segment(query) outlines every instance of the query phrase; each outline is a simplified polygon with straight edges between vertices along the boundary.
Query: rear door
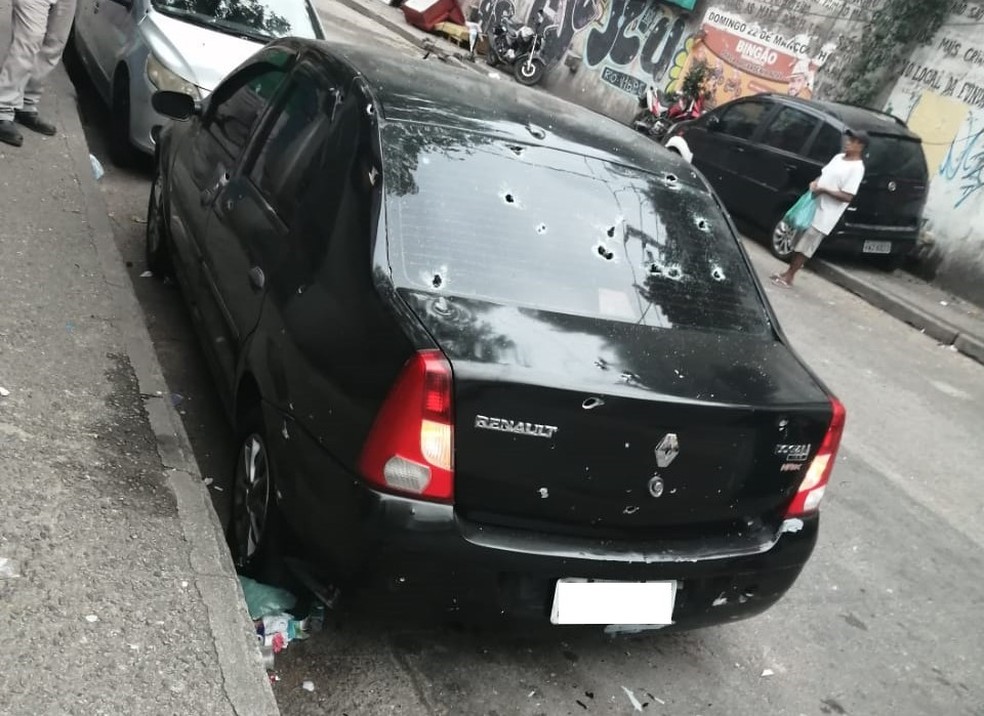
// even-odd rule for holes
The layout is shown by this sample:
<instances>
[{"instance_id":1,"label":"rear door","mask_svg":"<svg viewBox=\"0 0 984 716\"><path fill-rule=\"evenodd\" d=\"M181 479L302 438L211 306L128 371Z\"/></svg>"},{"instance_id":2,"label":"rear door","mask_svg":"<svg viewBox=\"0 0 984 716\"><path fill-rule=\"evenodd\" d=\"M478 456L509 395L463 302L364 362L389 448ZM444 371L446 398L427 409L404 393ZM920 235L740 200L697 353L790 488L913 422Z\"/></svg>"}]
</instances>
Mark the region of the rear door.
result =
<instances>
[{"instance_id":1,"label":"rear door","mask_svg":"<svg viewBox=\"0 0 984 716\"><path fill-rule=\"evenodd\" d=\"M231 382L234 377L240 332L232 312L237 306L224 300L218 285L218 266L209 232L216 228L213 216L218 199L222 195L221 209L236 195L223 193L224 188L238 176L239 166L253 131L257 128L265 111L287 74L293 55L276 48L264 52L255 61L226 80L211 97L202 121L193 128L183 148L176 157L171 174L171 229L180 263L179 270L185 277L193 303L193 309L204 330L209 357L215 360L222 374ZM247 271L242 271L239 279L248 287Z\"/></svg>"},{"instance_id":2,"label":"rear door","mask_svg":"<svg viewBox=\"0 0 984 716\"><path fill-rule=\"evenodd\" d=\"M748 217L761 227L771 228L782 214L795 202L796 197L808 190L809 185L819 174L819 168L805 157L805 149L821 123L820 117L793 107L780 105L778 111L774 113L758 139L753 161L746 161L745 174L749 183L747 213Z\"/></svg>"},{"instance_id":3,"label":"rear door","mask_svg":"<svg viewBox=\"0 0 984 716\"><path fill-rule=\"evenodd\" d=\"M731 213L745 217L750 213L751 197L755 193L754 184L748 176L758 158L758 153L752 141L774 108L773 103L763 99L749 99L732 104L722 111L719 122L712 126L712 148L699 162L695 154L694 162L703 172L705 165L716 179L710 181Z\"/></svg>"},{"instance_id":4,"label":"rear door","mask_svg":"<svg viewBox=\"0 0 984 716\"><path fill-rule=\"evenodd\" d=\"M310 152L317 147L330 121L334 97L320 71L310 62L302 61L294 68L256 134L245 163L219 191L212 205L205 244L204 264L214 283L215 300L221 307L222 326L236 366L244 343L255 327L268 290L281 290L299 283L292 274L299 264L292 262L288 237L304 181L309 180Z\"/></svg>"}]
</instances>

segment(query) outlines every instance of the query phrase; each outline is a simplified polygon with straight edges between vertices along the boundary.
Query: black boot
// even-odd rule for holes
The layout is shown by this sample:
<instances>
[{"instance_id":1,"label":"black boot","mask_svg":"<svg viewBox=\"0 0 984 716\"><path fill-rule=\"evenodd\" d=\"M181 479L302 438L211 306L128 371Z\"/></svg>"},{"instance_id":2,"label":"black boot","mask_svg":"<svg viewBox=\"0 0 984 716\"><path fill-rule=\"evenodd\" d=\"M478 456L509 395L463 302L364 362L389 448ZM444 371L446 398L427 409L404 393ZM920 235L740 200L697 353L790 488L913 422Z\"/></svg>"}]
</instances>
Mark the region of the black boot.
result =
<instances>
[{"instance_id":1,"label":"black boot","mask_svg":"<svg viewBox=\"0 0 984 716\"><path fill-rule=\"evenodd\" d=\"M28 112L19 110L15 112L15 122L35 132L48 136L54 136L57 132L55 125L42 120L37 112Z\"/></svg>"},{"instance_id":2,"label":"black boot","mask_svg":"<svg viewBox=\"0 0 984 716\"><path fill-rule=\"evenodd\" d=\"M0 120L0 141L12 146L19 147L23 145L23 137L11 120Z\"/></svg>"}]
</instances>

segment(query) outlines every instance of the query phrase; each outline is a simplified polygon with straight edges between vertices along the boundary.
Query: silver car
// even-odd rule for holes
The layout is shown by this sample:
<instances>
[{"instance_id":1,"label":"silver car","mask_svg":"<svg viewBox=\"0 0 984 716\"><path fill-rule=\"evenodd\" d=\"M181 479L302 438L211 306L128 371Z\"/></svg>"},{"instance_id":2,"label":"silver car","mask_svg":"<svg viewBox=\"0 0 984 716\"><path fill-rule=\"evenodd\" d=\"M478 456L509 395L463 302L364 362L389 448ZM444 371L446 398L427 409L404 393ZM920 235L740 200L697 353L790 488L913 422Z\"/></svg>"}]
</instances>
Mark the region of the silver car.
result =
<instances>
[{"instance_id":1,"label":"silver car","mask_svg":"<svg viewBox=\"0 0 984 716\"><path fill-rule=\"evenodd\" d=\"M154 153L153 127L167 121L152 109L150 98L157 89L182 92L202 100L230 72L273 38L292 36L321 39L325 33L310 0L79 0L74 29L74 41L83 65L112 112L111 154L116 163L127 163L135 148L147 153Z\"/></svg>"}]
</instances>

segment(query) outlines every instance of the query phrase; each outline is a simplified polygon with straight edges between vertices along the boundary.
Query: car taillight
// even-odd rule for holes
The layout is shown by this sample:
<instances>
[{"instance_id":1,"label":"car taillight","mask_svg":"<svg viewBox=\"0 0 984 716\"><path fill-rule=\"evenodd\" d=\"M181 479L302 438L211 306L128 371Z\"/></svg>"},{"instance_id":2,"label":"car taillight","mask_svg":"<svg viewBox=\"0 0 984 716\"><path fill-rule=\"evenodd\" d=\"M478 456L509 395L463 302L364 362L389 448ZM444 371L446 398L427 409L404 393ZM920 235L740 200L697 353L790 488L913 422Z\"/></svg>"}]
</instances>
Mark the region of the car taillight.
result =
<instances>
[{"instance_id":1,"label":"car taillight","mask_svg":"<svg viewBox=\"0 0 984 716\"><path fill-rule=\"evenodd\" d=\"M379 411L360 458L360 470L364 478L374 485L387 490L410 494L432 500L451 502L453 495L453 382L451 366L439 350L420 351L407 362Z\"/></svg>"},{"instance_id":2,"label":"car taillight","mask_svg":"<svg viewBox=\"0 0 984 716\"><path fill-rule=\"evenodd\" d=\"M798 517L817 511L822 500L833 468L845 425L846 413L844 406L835 398L831 398L833 416L825 436L816 455L813 459L801 484L787 511L786 518Z\"/></svg>"}]
</instances>

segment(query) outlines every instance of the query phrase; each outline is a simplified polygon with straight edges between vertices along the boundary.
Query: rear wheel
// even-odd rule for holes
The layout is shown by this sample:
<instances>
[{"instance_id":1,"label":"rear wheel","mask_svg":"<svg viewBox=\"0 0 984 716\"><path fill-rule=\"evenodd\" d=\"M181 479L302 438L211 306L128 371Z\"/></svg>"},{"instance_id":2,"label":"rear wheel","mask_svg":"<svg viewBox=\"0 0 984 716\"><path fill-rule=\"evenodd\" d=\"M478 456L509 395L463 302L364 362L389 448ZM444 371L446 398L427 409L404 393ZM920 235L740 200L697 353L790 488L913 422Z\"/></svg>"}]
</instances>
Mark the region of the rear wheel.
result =
<instances>
[{"instance_id":1,"label":"rear wheel","mask_svg":"<svg viewBox=\"0 0 984 716\"><path fill-rule=\"evenodd\" d=\"M791 259L797 231L785 221L785 214L783 214L776 223L770 237L769 246L771 253L780 260L787 261Z\"/></svg>"},{"instance_id":2,"label":"rear wheel","mask_svg":"<svg viewBox=\"0 0 984 716\"><path fill-rule=\"evenodd\" d=\"M514 68L514 75L517 81L524 85L529 86L537 84L542 78L546 69L544 62L538 58L532 57L529 55L524 55L517 58Z\"/></svg>"},{"instance_id":3,"label":"rear wheel","mask_svg":"<svg viewBox=\"0 0 984 716\"><path fill-rule=\"evenodd\" d=\"M232 490L232 507L227 537L235 566L241 573L254 574L267 567L280 548L282 529L282 519L276 504L276 481L267 443L261 408L257 405L246 412L239 428L238 451L234 470Z\"/></svg>"},{"instance_id":4,"label":"rear wheel","mask_svg":"<svg viewBox=\"0 0 984 716\"><path fill-rule=\"evenodd\" d=\"M134 163L135 155L135 149L131 141L131 130L130 126L131 110L129 82L128 72L123 68L117 71L113 86L111 126L111 135L109 145L109 150L113 163L120 167L128 167Z\"/></svg>"}]
</instances>

